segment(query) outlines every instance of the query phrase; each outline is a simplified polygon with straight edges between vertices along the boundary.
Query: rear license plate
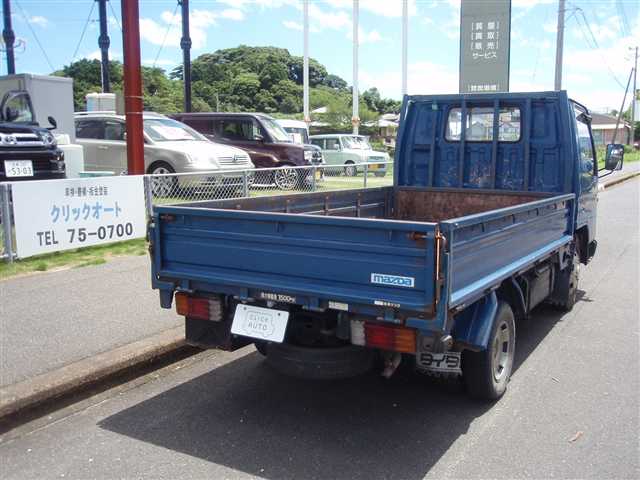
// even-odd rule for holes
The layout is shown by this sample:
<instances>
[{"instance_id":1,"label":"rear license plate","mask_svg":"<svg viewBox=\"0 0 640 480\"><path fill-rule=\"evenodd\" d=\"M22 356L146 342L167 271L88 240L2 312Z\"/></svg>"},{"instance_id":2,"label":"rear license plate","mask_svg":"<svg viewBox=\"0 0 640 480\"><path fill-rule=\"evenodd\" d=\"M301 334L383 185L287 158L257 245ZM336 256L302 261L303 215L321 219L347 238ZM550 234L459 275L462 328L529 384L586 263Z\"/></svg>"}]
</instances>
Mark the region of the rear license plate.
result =
<instances>
[{"instance_id":1,"label":"rear license plate","mask_svg":"<svg viewBox=\"0 0 640 480\"><path fill-rule=\"evenodd\" d=\"M430 352L420 352L416 358L417 366L424 370L439 372L448 372L461 374L461 352L434 353Z\"/></svg>"},{"instance_id":2,"label":"rear license plate","mask_svg":"<svg viewBox=\"0 0 640 480\"><path fill-rule=\"evenodd\" d=\"M279 343L283 341L288 320L289 312L248 305L239 304L236 309L231 329L231 333L258 339Z\"/></svg>"},{"instance_id":3,"label":"rear license plate","mask_svg":"<svg viewBox=\"0 0 640 480\"><path fill-rule=\"evenodd\" d=\"M378 164L370 164L368 167L369 170L378 170L381 166Z\"/></svg>"},{"instance_id":4,"label":"rear license plate","mask_svg":"<svg viewBox=\"0 0 640 480\"><path fill-rule=\"evenodd\" d=\"M6 177L30 177L34 175L32 160L5 160L4 163Z\"/></svg>"}]
</instances>

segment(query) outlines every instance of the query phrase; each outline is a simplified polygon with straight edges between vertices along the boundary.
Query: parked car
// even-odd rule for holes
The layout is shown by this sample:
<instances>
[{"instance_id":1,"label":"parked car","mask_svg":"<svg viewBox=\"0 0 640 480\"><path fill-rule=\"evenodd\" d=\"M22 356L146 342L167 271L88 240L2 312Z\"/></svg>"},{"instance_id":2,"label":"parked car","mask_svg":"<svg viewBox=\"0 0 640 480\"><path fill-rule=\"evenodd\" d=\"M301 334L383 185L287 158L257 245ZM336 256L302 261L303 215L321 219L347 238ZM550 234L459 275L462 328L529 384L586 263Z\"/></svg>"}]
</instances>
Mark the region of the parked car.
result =
<instances>
[{"instance_id":1,"label":"parked car","mask_svg":"<svg viewBox=\"0 0 640 480\"><path fill-rule=\"evenodd\" d=\"M328 134L324 135L314 135L310 137L311 143L321 148L323 153L324 160L327 166L338 165L343 165L345 175L350 176L354 176L359 172L364 171L363 167L358 167L354 164L363 163L371 163L367 167L368 171L373 171L375 175L381 177L385 175L387 170L387 165L379 162L388 162L390 158L387 152L382 152L374 151L369 142L367 137L361 135L343 134Z\"/></svg>"},{"instance_id":2,"label":"parked car","mask_svg":"<svg viewBox=\"0 0 640 480\"><path fill-rule=\"evenodd\" d=\"M28 91L14 90L5 94L0 105L0 181L13 181L37 179L58 179L65 178L65 172L64 153L57 146L56 141L49 129L40 127L37 121ZM57 127L55 119L49 116L48 120L52 129Z\"/></svg>"},{"instance_id":3,"label":"parked car","mask_svg":"<svg viewBox=\"0 0 640 480\"><path fill-rule=\"evenodd\" d=\"M206 113L184 113L172 115L172 117L190 126L213 141L235 146L246 151L257 168L297 167L310 166L319 161L314 159L313 149L293 143L289 136L273 118L267 115L255 113L223 113L210 112ZM278 188L289 190L299 186L310 179L308 170L285 168L278 171L265 173L255 175L257 184L275 184Z\"/></svg>"},{"instance_id":4,"label":"parked car","mask_svg":"<svg viewBox=\"0 0 640 480\"><path fill-rule=\"evenodd\" d=\"M312 162L318 165L324 163L322 152L322 149L316 145L311 144L308 127L305 121L288 119L276 119L277 123L286 131L293 143L304 146L306 151L311 150L313 155L312 158Z\"/></svg>"},{"instance_id":5,"label":"parked car","mask_svg":"<svg viewBox=\"0 0 640 480\"><path fill-rule=\"evenodd\" d=\"M150 174L193 173L207 172L216 174L203 176L167 177L155 177L153 186L155 195L168 195L176 185L192 185L196 182L211 186L219 186L240 185L243 180L238 170L255 168L249 157L242 149L212 142L202 135L186 125L168 117L153 113L145 113L143 117L144 141L145 171ZM109 171L119 175L127 170L127 161L125 117L111 112L81 112L75 114L75 120L77 143L83 146L86 171Z\"/></svg>"}]
</instances>

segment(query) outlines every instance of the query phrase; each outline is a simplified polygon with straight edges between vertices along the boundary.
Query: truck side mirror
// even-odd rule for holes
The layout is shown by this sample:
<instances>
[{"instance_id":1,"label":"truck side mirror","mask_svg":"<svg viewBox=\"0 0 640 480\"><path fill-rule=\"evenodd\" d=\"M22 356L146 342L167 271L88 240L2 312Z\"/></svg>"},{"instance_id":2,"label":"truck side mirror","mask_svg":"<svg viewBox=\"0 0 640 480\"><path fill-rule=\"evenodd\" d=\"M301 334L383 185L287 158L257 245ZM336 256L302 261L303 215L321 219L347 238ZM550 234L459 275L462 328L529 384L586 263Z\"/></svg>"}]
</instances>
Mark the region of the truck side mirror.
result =
<instances>
[{"instance_id":1,"label":"truck side mirror","mask_svg":"<svg viewBox=\"0 0 640 480\"><path fill-rule=\"evenodd\" d=\"M50 116L49 115L47 119L51 127L49 127L49 130L53 130L57 128L57 122L54 117Z\"/></svg>"},{"instance_id":2,"label":"truck side mirror","mask_svg":"<svg viewBox=\"0 0 640 480\"><path fill-rule=\"evenodd\" d=\"M605 160L605 169L613 171L622 169L624 156L624 145L620 144L608 144L607 146Z\"/></svg>"}]
</instances>

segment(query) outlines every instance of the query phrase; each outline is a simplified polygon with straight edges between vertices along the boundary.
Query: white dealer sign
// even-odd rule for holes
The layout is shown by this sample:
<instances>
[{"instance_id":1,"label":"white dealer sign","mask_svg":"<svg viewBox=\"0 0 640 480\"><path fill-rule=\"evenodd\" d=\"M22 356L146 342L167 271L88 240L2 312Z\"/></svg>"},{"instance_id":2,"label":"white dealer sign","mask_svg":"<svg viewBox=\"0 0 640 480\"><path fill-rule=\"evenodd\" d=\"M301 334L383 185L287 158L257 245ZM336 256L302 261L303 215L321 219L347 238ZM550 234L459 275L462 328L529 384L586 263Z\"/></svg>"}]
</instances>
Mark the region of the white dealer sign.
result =
<instances>
[{"instance_id":1,"label":"white dealer sign","mask_svg":"<svg viewBox=\"0 0 640 480\"><path fill-rule=\"evenodd\" d=\"M12 190L17 253L20 258L57 251L144 237L146 228L145 196L142 176L115 176L80 179L18 182L12 184Z\"/></svg>"}]
</instances>

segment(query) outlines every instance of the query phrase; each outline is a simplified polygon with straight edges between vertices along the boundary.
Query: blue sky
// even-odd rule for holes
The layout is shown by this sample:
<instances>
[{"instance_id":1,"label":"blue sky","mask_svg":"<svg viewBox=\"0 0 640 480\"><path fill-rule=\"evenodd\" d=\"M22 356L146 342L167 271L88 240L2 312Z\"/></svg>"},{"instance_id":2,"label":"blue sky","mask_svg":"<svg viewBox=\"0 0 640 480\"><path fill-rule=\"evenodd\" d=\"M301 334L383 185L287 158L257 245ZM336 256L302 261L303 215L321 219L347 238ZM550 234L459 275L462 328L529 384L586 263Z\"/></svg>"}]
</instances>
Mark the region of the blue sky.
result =
<instances>
[{"instance_id":1,"label":"blue sky","mask_svg":"<svg viewBox=\"0 0 640 480\"><path fill-rule=\"evenodd\" d=\"M575 98L597 110L619 107L632 63L631 46L640 45L640 2L636 0L568 0L563 87ZM206 52L240 45L270 45L287 48L293 54L302 55L302 5L300 0L191 0L192 58ZM98 58L97 4L94 8L84 38L79 41L94 0L13 0L14 29L22 44L17 57L17 68L19 72L49 73L49 61L56 70L76 58ZM456 93L458 86L459 38L459 0L409 0L410 17L409 34L409 93ZM512 0L511 91L553 89L557 4L557 0ZM360 90L376 85L385 96L400 98L400 66L401 0L360 0ZM329 72L338 74L350 83L352 79L351 22L352 0L310 0L310 55L328 67ZM167 69L181 62L179 13L174 16L175 0L140 0L142 60L145 64L152 65L157 55L157 65ZM120 0L110 0L109 14L112 58L121 59ZM0 73L7 73L3 58ZM165 46L160 48L166 34Z\"/></svg>"}]
</instances>

